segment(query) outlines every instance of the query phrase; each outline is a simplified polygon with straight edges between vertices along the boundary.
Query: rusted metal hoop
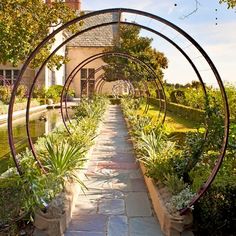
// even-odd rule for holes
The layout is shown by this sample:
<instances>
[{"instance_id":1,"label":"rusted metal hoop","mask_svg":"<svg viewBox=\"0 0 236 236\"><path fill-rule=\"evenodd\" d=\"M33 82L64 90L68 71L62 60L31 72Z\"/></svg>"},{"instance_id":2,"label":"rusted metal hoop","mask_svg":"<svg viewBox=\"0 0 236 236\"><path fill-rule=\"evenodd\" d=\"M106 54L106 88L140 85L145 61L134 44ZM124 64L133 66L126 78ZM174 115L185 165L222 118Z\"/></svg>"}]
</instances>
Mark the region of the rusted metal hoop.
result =
<instances>
[{"instance_id":1,"label":"rusted metal hoop","mask_svg":"<svg viewBox=\"0 0 236 236\"><path fill-rule=\"evenodd\" d=\"M18 76L18 78L13 89L12 94L10 101L8 113L8 132L9 142L13 158L17 169L20 175L22 175L22 172L20 168L19 162L16 157L16 151L13 138L12 119L13 108L17 89L24 73L29 64L34 57L41 48L60 31L79 21L87 18L93 16L107 13L116 12L125 12L130 13L137 14L151 18L164 24L168 26L178 32L191 42L195 47L201 54L207 62L211 69L214 74L219 86L221 93L224 106L225 119L224 120L224 136L219 156L214 168L206 183L204 185L199 191L196 197L192 199L189 205L185 208L181 210L181 214L184 214L194 203L198 201L207 190L213 181L220 167L223 160L225 154L228 141L229 127L229 108L226 93L220 76L215 66L210 58L200 45L189 35L183 30L172 23L162 18L149 13L137 10L129 9L115 8L117 9L108 9L90 13L86 15L77 18L65 24L57 29L53 32L40 43L30 55L24 64Z\"/></svg>"},{"instance_id":2,"label":"rusted metal hoop","mask_svg":"<svg viewBox=\"0 0 236 236\"><path fill-rule=\"evenodd\" d=\"M86 65L90 63L95 60L105 56L115 56L123 57L135 62L144 67L144 69L148 71L154 78L156 75L153 69L148 65L137 58L128 54L124 53L112 52L102 52L104 53L99 53L94 55L87 58L83 61L78 64L71 72L66 79L65 82L61 95L61 102L60 100L61 106L61 113L63 122L68 132L70 133L68 126L66 124L66 119L65 119L62 107L63 107L63 98L65 98L65 107L66 117L70 124L70 119L68 114L67 103L67 95L70 85L78 72ZM166 104L166 97L165 93L164 88L161 81L158 77L156 77L159 83L161 88L159 86L156 80L155 79L153 80L156 86L158 91L161 89L161 90L163 94L165 103L163 104ZM160 105L159 107L160 109L158 116L159 119L160 115L160 114L162 110L160 92L157 94L159 95ZM149 103L147 99L146 105L143 113L147 113L147 112L149 108ZM164 123L165 118L166 114L166 106L164 106L163 111L164 116L161 123ZM144 81L142 80L146 89L147 94L151 95L148 91L148 87Z\"/></svg>"},{"instance_id":3,"label":"rusted metal hoop","mask_svg":"<svg viewBox=\"0 0 236 236\"><path fill-rule=\"evenodd\" d=\"M41 167L42 169L42 166L36 155L31 137L30 136L29 128L28 124L29 120L29 115L30 101L33 90L33 88L35 84L39 74L44 66L45 66L47 62L55 53L60 48L75 37L76 37L81 34L95 28L105 26L112 24L117 24L117 22L108 22L110 23L105 23L88 28L79 32L67 39L56 48L45 61L40 68L37 73L34 79L29 93L29 97L27 102L26 117L26 123L27 135L29 143L29 145L32 151L34 157L40 168ZM148 27L143 26L143 28L148 29L152 32L157 34L165 39L178 49L187 59L190 63L197 74L202 85L204 89L205 87L204 83L203 83L200 75L194 64L191 60L179 46L175 44L172 40L158 32L148 28ZM126 24L135 25L141 27L142 27L142 26L135 23L121 22L119 23ZM164 104L164 110L166 110L166 101ZM166 114L165 112L164 115L163 122L164 122ZM146 112L148 109L147 105L144 112ZM13 157L16 164L17 164L17 160ZM148 96L147 99L149 99ZM10 110L10 105L9 108Z\"/></svg>"},{"instance_id":4,"label":"rusted metal hoop","mask_svg":"<svg viewBox=\"0 0 236 236\"><path fill-rule=\"evenodd\" d=\"M153 69L148 65L142 61L135 57L125 53L122 53L110 51L111 52L105 52L99 53L89 57L77 65L71 72L68 76L65 82L65 84L62 90L61 97L61 109L62 119L67 131L70 133L69 129L66 123L66 120L64 116L62 106L63 99L65 96L65 100L67 98L67 94L70 86L75 76L81 68L95 60L106 56L113 56L122 57L134 61L146 69L151 75L157 79L158 80L152 80L156 82L156 86L158 86L157 81L158 81L161 87L162 92L164 95L165 100L166 98L164 88L161 81L156 75ZM145 112L147 112L149 104L149 100L150 94L148 90L148 86L144 83L145 88L147 92L146 91L147 96L147 100L144 113ZM164 114L162 122L163 124L164 122L166 111L166 105L163 112ZM65 104L65 108L67 115L67 119L70 121L68 114L66 102ZM161 110L162 106L161 108L160 106L160 112Z\"/></svg>"}]
</instances>

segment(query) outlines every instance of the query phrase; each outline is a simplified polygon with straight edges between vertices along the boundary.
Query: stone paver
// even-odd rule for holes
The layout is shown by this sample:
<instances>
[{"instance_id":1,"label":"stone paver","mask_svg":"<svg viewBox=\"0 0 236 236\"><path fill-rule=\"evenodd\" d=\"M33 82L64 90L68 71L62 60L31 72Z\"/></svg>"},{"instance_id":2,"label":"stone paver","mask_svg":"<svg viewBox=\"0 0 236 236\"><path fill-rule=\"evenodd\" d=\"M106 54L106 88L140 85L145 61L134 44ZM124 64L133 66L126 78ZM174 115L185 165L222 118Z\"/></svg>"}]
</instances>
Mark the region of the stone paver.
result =
<instances>
[{"instance_id":1,"label":"stone paver","mask_svg":"<svg viewBox=\"0 0 236 236\"><path fill-rule=\"evenodd\" d=\"M71 222L69 227L69 231L82 231L101 232L106 232L107 230L106 228L108 217L103 215L95 214L79 214L78 212L78 215L74 216Z\"/></svg>"},{"instance_id":2,"label":"stone paver","mask_svg":"<svg viewBox=\"0 0 236 236\"><path fill-rule=\"evenodd\" d=\"M124 214L125 212L125 207L124 200L120 199L104 199L99 205L99 214L110 215L115 215Z\"/></svg>"},{"instance_id":3,"label":"stone paver","mask_svg":"<svg viewBox=\"0 0 236 236\"><path fill-rule=\"evenodd\" d=\"M159 224L153 213L150 200L147 191L143 177L140 171L139 166L135 159L134 152L120 107L116 105L110 105L105 115L105 119L101 128L94 147L89 158L88 166L85 180L84 182L88 189L84 194L80 193L76 205L71 222L64 236L154 236L158 236L162 235Z\"/></svg>"},{"instance_id":4,"label":"stone paver","mask_svg":"<svg viewBox=\"0 0 236 236\"><path fill-rule=\"evenodd\" d=\"M154 217L138 217L136 218L130 218L129 221L129 228L130 236L158 236L164 236L164 235L161 231L159 223L158 225Z\"/></svg>"},{"instance_id":5,"label":"stone paver","mask_svg":"<svg viewBox=\"0 0 236 236\"><path fill-rule=\"evenodd\" d=\"M150 201L146 192L130 192L125 200L126 204L127 215L130 217L139 216L152 216L152 213Z\"/></svg>"},{"instance_id":6,"label":"stone paver","mask_svg":"<svg viewBox=\"0 0 236 236\"><path fill-rule=\"evenodd\" d=\"M110 217L108 223L108 236L120 236L120 235L124 236L128 236L128 220L127 216L117 216L115 215Z\"/></svg>"}]
</instances>

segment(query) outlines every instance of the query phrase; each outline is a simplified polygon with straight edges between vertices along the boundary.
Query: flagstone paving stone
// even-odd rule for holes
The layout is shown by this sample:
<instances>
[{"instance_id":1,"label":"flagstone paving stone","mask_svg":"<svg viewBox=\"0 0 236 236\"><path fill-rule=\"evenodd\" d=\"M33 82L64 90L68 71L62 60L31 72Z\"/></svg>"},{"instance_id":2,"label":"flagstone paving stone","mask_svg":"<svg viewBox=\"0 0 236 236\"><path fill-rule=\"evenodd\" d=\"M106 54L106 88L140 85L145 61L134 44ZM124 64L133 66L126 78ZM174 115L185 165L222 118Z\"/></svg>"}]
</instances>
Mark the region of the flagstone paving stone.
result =
<instances>
[{"instance_id":1,"label":"flagstone paving stone","mask_svg":"<svg viewBox=\"0 0 236 236\"><path fill-rule=\"evenodd\" d=\"M72 220L64 236L162 236L159 223L153 212L152 207L144 181L134 154L133 148L123 116L120 107L116 105L110 105L105 115L102 127L100 129L100 133L96 139L93 149L90 155L84 183L88 189L78 195L78 199L73 213Z\"/></svg>"}]
</instances>

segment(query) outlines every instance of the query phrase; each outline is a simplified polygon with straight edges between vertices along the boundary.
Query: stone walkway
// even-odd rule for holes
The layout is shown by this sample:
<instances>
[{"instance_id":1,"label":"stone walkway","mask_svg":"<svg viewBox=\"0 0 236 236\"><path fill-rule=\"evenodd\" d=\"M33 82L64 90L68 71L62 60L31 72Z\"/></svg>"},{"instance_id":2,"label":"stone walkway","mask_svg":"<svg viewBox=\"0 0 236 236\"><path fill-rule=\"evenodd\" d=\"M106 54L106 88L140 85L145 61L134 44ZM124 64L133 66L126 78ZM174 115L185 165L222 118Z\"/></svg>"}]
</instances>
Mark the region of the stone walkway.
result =
<instances>
[{"instance_id":1,"label":"stone walkway","mask_svg":"<svg viewBox=\"0 0 236 236\"><path fill-rule=\"evenodd\" d=\"M95 145L92 152L88 166L87 177L85 184L88 188L85 192L85 196L82 192L79 196L75 209L72 220L64 236L157 236L162 235L158 221L154 215L145 184L138 165L135 159L132 144L129 140L128 132L125 123L120 107L116 105L110 105L105 115L105 118Z\"/></svg>"}]
</instances>

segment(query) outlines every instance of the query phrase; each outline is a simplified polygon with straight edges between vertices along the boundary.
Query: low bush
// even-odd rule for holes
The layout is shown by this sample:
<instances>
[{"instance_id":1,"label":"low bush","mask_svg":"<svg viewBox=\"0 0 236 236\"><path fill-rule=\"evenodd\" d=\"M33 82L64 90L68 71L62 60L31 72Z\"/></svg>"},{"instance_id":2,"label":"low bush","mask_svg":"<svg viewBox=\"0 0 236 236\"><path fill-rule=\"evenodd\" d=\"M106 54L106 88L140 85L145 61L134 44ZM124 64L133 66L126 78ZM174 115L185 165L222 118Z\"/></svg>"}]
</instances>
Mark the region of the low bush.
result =
<instances>
[{"instance_id":1,"label":"low bush","mask_svg":"<svg viewBox=\"0 0 236 236\"><path fill-rule=\"evenodd\" d=\"M197 204L195 204L193 213L195 222L195 227L194 231L196 231L195 235L201 235L228 236L233 235L236 230L235 225L236 221L236 171L235 167L236 165L236 161L235 150L232 152L228 152L222 165L214 181L209 189ZM192 187L195 190L199 189L204 183L209 176L211 171L214 166L218 156L216 152L209 152L208 155L205 155L201 165L197 165L191 172L190 175L193 182Z\"/></svg>"},{"instance_id":2,"label":"low bush","mask_svg":"<svg viewBox=\"0 0 236 236\"><path fill-rule=\"evenodd\" d=\"M165 133L165 129L152 122L151 118L144 115L142 116L133 109L133 101L125 100L122 103L123 109L128 109L123 111L129 121L131 128L130 132L135 142L135 148L138 154L139 160L145 164L147 173L145 174L157 181L161 181L169 190L173 195L171 199L167 202L167 206L170 212L173 213L187 206L190 200L192 200L196 193L205 183L212 172L217 161L222 143L224 128L221 108L216 100L211 102L205 113L206 115L207 126L203 129L198 130L198 132L190 132L186 134L184 139L176 145ZM226 153L225 159L214 181L209 189L201 199L194 206L193 214L194 216L194 235L200 235L231 236L235 234L236 230L236 166L235 125L231 125L229 141L229 147ZM148 131L144 131L149 124ZM204 131L208 129L207 135ZM184 107L180 105L174 107ZM158 131L156 132L158 126Z\"/></svg>"},{"instance_id":3,"label":"low bush","mask_svg":"<svg viewBox=\"0 0 236 236\"><path fill-rule=\"evenodd\" d=\"M11 86L0 86L0 101L5 104L8 104L10 100L12 88Z\"/></svg>"},{"instance_id":4,"label":"low bush","mask_svg":"<svg viewBox=\"0 0 236 236\"><path fill-rule=\"evenodd\" d=\"M17 111L26 109L26 100L25 102L21 102L14 104L14 108L13 106L14 111ZM2 114L6 114L8 112L8 108L9 106L5 104L1 104L3 105L0 104L0 116ZM30 108L31 107L39 106L40 104L40 102L38 100L35 99L31 100Z\"/></svg>"},{"instance_id":5,"label":"low bush","mask_svg":"<svg viewBox=\"0 0 236 236\"><path fill-rule=\"evenodd\" d=\"M25 100L26 100L28 90L26 86L24 85L20 85L17 89L16 97L16 101L21 102Z\"/></svg>"},{"instance_id":6,"label":"low bush","mask_svg":"<svg viewBox=\"0 0 236 236\"><path fill-rule=\"evenodd\" d=\"M63 86L61 85L53 85L47 89L45 93L45 97L49 99L52 99L54 103L56 103L60 101L61 95L63 88ZM71 89L69 90L67 95L70 96L74 97L74 90Z\"/></svg>"},{"instance_id":7,"label":"low bush","mask_svg":"<svg viewBox=\"0 0 236 236\"><path fill-rule=\"evenodd\" d=\"M171 102L167 102L167 111L168 111L186 119L192 120L197 122L201 123L205 121L205 112L202 110L194 108L180 104L175 103ZM157 106L159 105L159 101L155 98L150 98L149 100L151 105ZM164 104L164 100L162 100L162 107Z\"/></svg>"},{"instance_id":8,"label":"low bush","mask_svg":"<svg viewBox=\"0 0 236 236\"><path fill-rule=\"evenodd\" d=\"M82 188L86 187L78 177L78 172L84 164L86 152L92 144L96 131L97 126L100 119L106 108L107 100L105 99L96 98L90 105L97 108L95 110L100 112L96 115L87 114L84 118L79 117L71 123L75 123L75 131L72 136L68 134L64 127L59 127L47 136L39 138L35 145L35 149L42 165L48 173L44 173L39 169L31 151L27 149L18 155L18 160L24 174L20 178L15 168L4 173L0 177L0 205L1 209L0 214L0 231L7 225L9 226L6 230L9 235L18 235L16 222L19 217L29 220L32 220L35 210L39 208L43 210L46 210L51 200L60 194L64 189L65 184L69 181L76 181L80 183ZM90 127L92 130L90 133Z\"/></svg>"}]
</instances>

